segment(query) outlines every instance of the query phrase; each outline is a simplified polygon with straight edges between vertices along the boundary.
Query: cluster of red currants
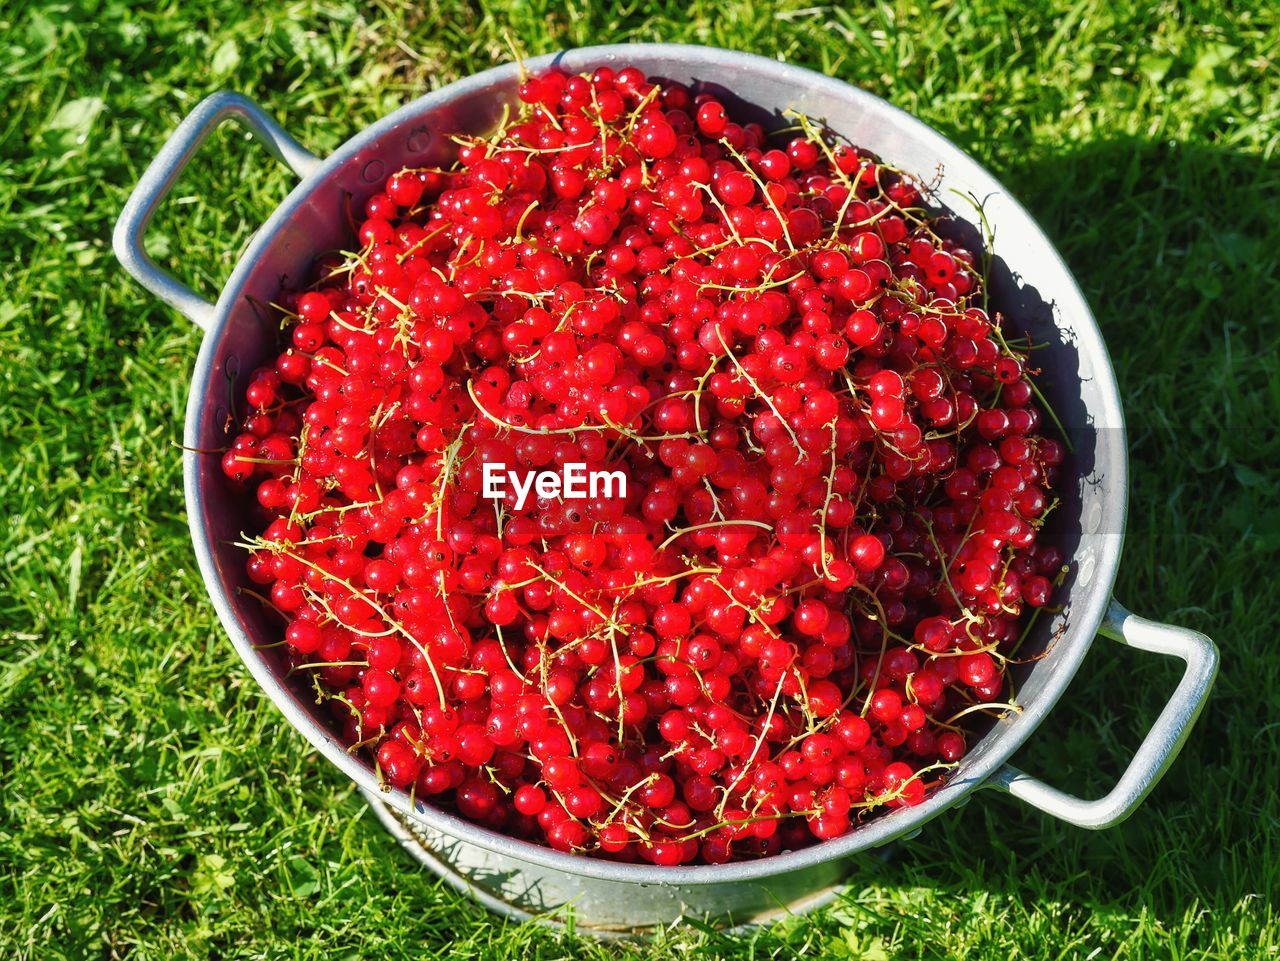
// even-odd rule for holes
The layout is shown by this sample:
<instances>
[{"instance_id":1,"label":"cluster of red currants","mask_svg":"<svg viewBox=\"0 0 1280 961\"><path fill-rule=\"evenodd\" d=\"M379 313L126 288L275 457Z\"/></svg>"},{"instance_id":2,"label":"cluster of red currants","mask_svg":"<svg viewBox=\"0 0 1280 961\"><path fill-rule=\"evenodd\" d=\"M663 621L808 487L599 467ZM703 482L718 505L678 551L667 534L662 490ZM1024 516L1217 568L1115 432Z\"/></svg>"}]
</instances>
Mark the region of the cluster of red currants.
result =
<instances>
[{"instance_id":1,"label":"cluster of red currants","mask_svg":"<svg viewBox=\"0 0 1280 961\"><path fill-rule=\"evenodd\" d=\"M919 803L966 750L965 723L983 711L997 711L1028 610L1047 605L1064 556L1038 539L1064 448L1044 435L1025 357L983 308L976 253L940 236L921 183L798 119L795 138L774 148L759 125L734 123L714 96L604 67L588 77L549 73L524 80L516 113L488 138L460 138L454 167L399 170L364 206L357 253L322 257L311 289L282 296L286 345L248 381L242 427L221 465L255 495L262 521L249 541L248 575L282 618L288 661L329 709L353 751L366 750L385 781L491 828L564 850L664 865L758 857L840 835L874 811ZM482 496L483 465L500 463L529 473L576 465L626 473L626 498L495 500Z\"/></svg>"}]
</instances>

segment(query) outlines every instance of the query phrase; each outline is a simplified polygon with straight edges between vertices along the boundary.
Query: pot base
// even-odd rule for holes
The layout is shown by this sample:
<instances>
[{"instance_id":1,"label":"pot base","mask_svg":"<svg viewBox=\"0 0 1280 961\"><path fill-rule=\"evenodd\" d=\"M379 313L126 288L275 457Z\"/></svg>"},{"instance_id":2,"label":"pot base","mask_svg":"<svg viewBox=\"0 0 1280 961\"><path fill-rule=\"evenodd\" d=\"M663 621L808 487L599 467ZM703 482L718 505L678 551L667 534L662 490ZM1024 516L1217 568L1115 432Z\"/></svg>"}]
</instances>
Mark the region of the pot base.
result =
<instances>
[{"instance_id":1,"label":"pot base","mask_svg":"<svg viewBox=\"0 0 1280 961\"><path fill-rule=\"evenodd\" d=\"M760 897L751 881L722 885L702 885L694 898L685 887L632 883L621 900L610 883L562 875L549 884L545 878L530 880L529 873L494 863L493 856L435 831L396 812L372 792L362 791L378 820L412 857L454 888L495 913L522 922L531 921L562 930L568 929L566 916L571 914L573 931L608 940L648 938L684 917L697 917L717 928L739 930L770 923L786 916L814 911L833 901L845 887L843 868L832 882L787 901L773 896L771 905L751 907ZM725 905L721 912L699 910L694 906L706 902L708 894ZM744 894L742 910L734 909L735 892Z\"/></svg>"}]
</instances>

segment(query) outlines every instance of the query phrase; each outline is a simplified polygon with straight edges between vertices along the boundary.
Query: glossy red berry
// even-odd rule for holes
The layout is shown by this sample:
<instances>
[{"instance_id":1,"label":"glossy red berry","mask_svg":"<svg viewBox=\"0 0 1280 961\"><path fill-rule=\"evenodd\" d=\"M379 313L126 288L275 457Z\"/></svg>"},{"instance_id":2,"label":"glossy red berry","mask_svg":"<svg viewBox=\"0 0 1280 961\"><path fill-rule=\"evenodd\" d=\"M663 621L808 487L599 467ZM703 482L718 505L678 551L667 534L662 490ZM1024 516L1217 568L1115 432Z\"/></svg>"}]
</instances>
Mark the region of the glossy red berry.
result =
<instances>
[{"instance_id":1,"label":"glossy red berry","mask_svg":"<svg viewBox=\"0 0 1280 961\"><path fill-rule=\"evenodd\" d=\"M383 782L487 827L573 853L667 866L762 857L841 836L883 810L922 803L969 749L967 726L1005 701L1005 671L1032 609L1050 607L1066 558L1043 531L1068 450L1046 432L1024 341L985 300L979 252L947 238L915 178L859 148L740 122L711 91L651 80L633 66L604 67L584 76L549 70L521 81L512 115L493 133L456 142L456 163L395 171L352 206L352 237L315 263L302 289L279 292L279 351L243 374L220 470L248 518L246 578L283 624L273 656L332 719L333 733L374 766ZM627 485L570 496L567 479L578 470Z\"/></svg>"}]
</instances>

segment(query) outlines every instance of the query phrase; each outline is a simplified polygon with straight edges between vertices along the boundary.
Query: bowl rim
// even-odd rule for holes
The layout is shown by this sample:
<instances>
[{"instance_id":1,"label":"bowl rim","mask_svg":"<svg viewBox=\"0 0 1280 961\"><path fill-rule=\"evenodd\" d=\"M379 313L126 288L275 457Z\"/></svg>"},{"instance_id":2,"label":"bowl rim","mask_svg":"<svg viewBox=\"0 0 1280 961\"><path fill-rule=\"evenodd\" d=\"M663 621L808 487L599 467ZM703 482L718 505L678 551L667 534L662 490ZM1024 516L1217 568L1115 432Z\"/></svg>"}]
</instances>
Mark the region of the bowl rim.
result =
<instances>
[{"instance_id":1,"label":"bowl rim","mask_svg":"<svg viewBox=\"0 0 1280 961\"><path fill-rule=\"evenodd\" d=\"M397 810L463 842L524 863L592 879L666 885L698 885L762 879L841 859L912 832L982 787L1036 729L1061 696L1082 662L1104 617L1119 564L1127 506L1128 460L1121 403L1112 362L1091 309L1060 254L1022 204L973 158L929 125L866 90L808 69L758 55L706 46L659 43L636 43L577 47L529 59L522 66L532 71L558 66L573 72L636 61L671 60L706 70L708 82L734 68L765 74L781 85L794 85L886 115L936 155L948 170L960 169L989 194L1001 194L1011 207L1007 214L1021 218L1043 243L1050 271L1061 275L1055 298L1061 314L1077 318L1072 328L1080 355L1088 357L1101 389L1099 426L1119 431L1109 470L1111 545L1099 555L1084 597L1072 605L1072 624L1055 646L1055 665L1036 701L1012 720L1002 721L981 740L993 742L963 775L947 781L921 804L881 815L838 838L753 861L667 867L614 861L560 852L545 846L507 836L437 808L398 789L383 791L370 764L351 754L323 725L310 715L258 651L240 623L214 557L215 546L203 522L206 505L197 452L201 416L208 399L200 389L215 372L217 348L254 263L268 249L290 217L330 175L384 135L429 110L466 95L509 83L519 76L521 63L502 64L460 79L408 103L350 137L295 186L253 237L220 295L196 361L186 410L184 476L189 525L201 573L223 626L248 669L284 716L317 750L362 788L372 791Z\"/></svg>"}]
</instances>

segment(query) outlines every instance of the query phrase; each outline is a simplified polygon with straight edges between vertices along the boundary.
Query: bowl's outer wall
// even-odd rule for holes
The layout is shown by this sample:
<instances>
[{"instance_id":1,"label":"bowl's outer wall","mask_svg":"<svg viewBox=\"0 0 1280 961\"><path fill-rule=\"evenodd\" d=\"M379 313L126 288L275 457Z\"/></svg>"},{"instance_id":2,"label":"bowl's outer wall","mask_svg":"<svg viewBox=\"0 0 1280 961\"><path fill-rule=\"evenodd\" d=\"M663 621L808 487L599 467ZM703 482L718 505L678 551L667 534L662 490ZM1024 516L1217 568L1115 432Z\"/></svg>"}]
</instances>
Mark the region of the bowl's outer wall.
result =
<instances>
[{"instance_id":1,"label":"bowl's outer wall","mask_svg":"<svg viewBox=\"0 0 1280 961\"><path fill-rule=\"evenodd\" d=\"M1118 563L1126 513L1127 461L1120 403L1111 364L1091 311L1059 255L1023 208L983 169L932 129L874 96L812 72L755 56L707 48L666 45L628 45L573 50L553 58L571 72L631 62L652 76L714 88L767 125L781 125L783 111L796 110L822 121L841 136L928 180L937 171L936 200L956 212L956 229L976 238L977 214L964 197L979 198L994 232L993 299L1011 319L1012 326L1046 347L1035 352L1045 392L1077 445L1065 472L1052 531L1070 559L1070 571L1059 595L1064 614L1040 619L1024 650L1052 652L1015 676L1021 713L994 723L943 787L920 806L890 813L836 841L758 862L678 868L626 865L566 855L487 831L394 791L383 796L392 807L461 842L448 854L460 871L476 873L476 882L535 909L568 902L590 890L593 905L614 905L611 917L580 916L580 921L643 925L684 913L743 919L826 886L846 856L910 832L981 785L1037 726L1073 676L1103 617ZM193 452L225 446L230 399L253 368L271 356L278 326L252 305L272 302L283 285L303 283L315 254L349 245L348 204L358 209L386 176L401 167L440 163L451 156L450 133L488 132L515 97L519 69L510 64L462 80L405 107L349 141L291 193L255 237L226 286L197 361L187 412L185 473L190 523L199 561L218 613L243 659L277 705L320 751L366 789L377 789L376 777L365 761L350 756L327 729L323 711L280 681L272 655L252 645L279 635L257 601L236 591L245 582L243 551L232 545L248 524L240 494L225 483L217 459ZM546 68L553 57L529 61L530 69Z\"/></svg>"}]
</instances>

